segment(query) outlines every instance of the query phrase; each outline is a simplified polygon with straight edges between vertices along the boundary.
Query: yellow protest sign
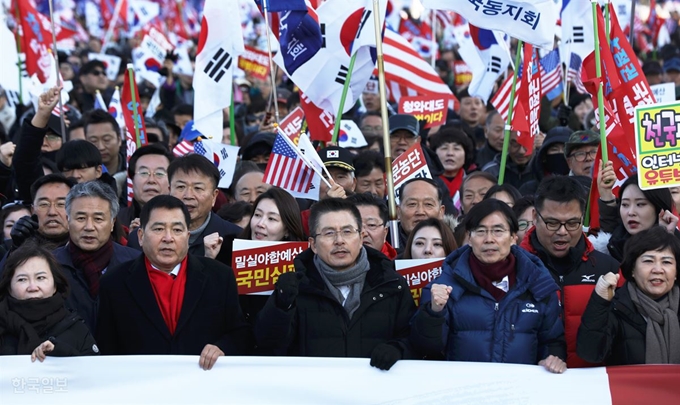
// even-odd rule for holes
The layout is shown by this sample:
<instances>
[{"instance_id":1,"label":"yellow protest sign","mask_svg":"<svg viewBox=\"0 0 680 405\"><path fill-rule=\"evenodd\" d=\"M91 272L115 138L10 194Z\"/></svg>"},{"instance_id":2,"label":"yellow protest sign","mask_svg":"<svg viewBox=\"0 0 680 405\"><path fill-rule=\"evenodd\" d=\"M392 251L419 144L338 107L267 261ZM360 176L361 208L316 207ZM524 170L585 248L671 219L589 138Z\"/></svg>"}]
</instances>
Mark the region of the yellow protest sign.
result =
<instances>
[{"instance_id":1,"label":"yellow protest sign","mask_svg":"<svg viewBox=\"0 0 680 405\"><path fill-rule=\"evenodd\" d=\"M680 102L662 104L648 105L641 105L635 108L635 132L639 186L642 190L676 186L680 185Z\"/></svg>"}]
</instances>

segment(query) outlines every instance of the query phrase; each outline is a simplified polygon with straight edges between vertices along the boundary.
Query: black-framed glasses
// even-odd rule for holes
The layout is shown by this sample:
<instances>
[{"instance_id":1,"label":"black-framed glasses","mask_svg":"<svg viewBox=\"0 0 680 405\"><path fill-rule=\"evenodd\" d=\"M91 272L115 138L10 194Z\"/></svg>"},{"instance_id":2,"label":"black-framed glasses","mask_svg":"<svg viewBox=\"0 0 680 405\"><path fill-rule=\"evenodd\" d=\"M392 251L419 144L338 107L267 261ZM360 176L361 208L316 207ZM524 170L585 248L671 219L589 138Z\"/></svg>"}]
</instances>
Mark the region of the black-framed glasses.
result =
<instances>
[{"instance_id":1,"label":"black-framed glasses","mask_svg":"<svg viewBox=\"0 0 680 405\"><path fill-rule=\"evenodd\" d=\"M597 154L597 150L593 150L595 151L582 151L576 152L571 154L570 157L573 157L576 161L581 162L585 161L589 156L591 159L595 159L595 158Z\"/></svg>"},{"instance_id":2,"label":"black-framed glasses","mask_svg":"<svg viewBox=\"0 0 680 405\"><path fill-rule=\"evenodd\" d=\"M537 209L536 212L538 216L539 216L546 226L547 229L554 232L559 230L563 225L567 231L574 231L578 229L582 226L582 218L578 219L579 220L573 219L565 222L561 222L556 220L546 220Z\"/></svg>"},{"instance_id":3,"label":"black-framed glasses","mask_svg":"<svg viewBox=\"0 0 680 405\"><path fill-rule=\"evenodd\" d=\"M363 223L363 227L369 230L370 231L374 231L378 229L379 227L383 227L384 226L384 222L380 223Z\"/></svg>"},{"instance_id":4,"label":"black-framed glasses","mask_svg":"<svg viewBox=\"0 0 680 405\"><path fill-rule=\"evenodd\" d=\"M89 73L92 75L97 76L106 76L106 72L105 72L101 70L95 70Z\"/></svg>"}]
</instances>

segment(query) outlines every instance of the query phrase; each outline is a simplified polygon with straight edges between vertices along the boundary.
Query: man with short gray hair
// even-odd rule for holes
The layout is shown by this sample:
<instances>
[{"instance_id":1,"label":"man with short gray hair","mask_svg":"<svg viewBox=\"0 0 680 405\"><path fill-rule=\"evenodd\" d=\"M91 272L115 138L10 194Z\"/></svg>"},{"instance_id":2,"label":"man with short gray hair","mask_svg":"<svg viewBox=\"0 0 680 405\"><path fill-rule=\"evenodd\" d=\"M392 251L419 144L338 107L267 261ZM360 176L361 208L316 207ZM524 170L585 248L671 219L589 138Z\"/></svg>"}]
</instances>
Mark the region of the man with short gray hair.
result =
<instances>
[{"instance_id":1,"label":"man with short gray hair","mask_svg":"<svg viewBox=\"0 0 680 405\"><path fill-rule=\"evenodd\" d=\"M119 210L117 195L110 186L99 181L91 181L75 185L66 196L66 210L69 227L69 241L66 245L55 250L54 253L62 268L63 273L68 278L71 289L66 306L78 312L94 334L98 303L99 280L109 267L131 260L140 255L139 251L119 245L113 241L112 235L116 216Z\"/></svg>"}]
</instances>

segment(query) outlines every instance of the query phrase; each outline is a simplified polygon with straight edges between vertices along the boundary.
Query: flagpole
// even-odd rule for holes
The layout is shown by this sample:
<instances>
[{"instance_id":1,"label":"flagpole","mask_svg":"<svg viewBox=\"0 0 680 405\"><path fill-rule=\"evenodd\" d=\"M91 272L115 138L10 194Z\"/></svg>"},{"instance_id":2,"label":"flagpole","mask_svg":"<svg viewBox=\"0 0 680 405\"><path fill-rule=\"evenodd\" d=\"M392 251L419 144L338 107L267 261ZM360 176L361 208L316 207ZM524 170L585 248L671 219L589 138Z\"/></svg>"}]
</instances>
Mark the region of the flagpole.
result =
<instances>
[{"instance_id":1,"label":"flagpole","mask_svg":"<svg viewBox=\"0 0 680 405\"><path fill-rule=\"evenodd\" d=\"M138 109L136 97L136 84L134 76L134 69L132 64L127 64L128 77L130 81L130 89L132 105L134 121L135 139L137 149L141 148L142 144L141 143L139 123L140 118L138 113Z\"/></svg>"},{"instance_id":2,"label":"flagpole","mask_svg":"<svg viewBox=\"0 0 680 405\"><path fill-rule=\"evenodd\" d=\"M610 28L609 8L609 6L610 0L605 0L604 18L605 20L605 29L606 37L609 38Z\"/></svg>"},{"instance_id":3,"label":"flagpole","mask_svg":"<svg viewBox=\"0 0 680 405\"><path fill-rule=\"evenodd\" d=\"M113 34L114 29L120 14L121 9L123 4L123 0L117 0L114 10L114 14L111 21L110 20L109 26L105 34L104 40L102 46L101 53L105 53L109 45L109 43Z\"/></svg>"},{"instance_id":4,"label":"flagpole","mask_svg":"<svg viewBox=\"0 0 680 405\"><path fill-rule=\"evenodd\" d=\"M234 88L234 84L232 81L231 92L231 103L229 109L229 115L230 137L230 142L232 146L236 146L235 114L234 99L235 92Z\"/></svg>"},{"instance_id":5,"label":"flagpole","mask_svg":"<svg viewBox=\"0 0 680 405\"><path fill-rule=\"evenodd\" d=\"M629 36L629 42L632 48L633 46L634 48L634 28L635 20L636 4L636 0L631 0L631 15L630 19Z\"/></svg>"},{"instance_id":6,"label":"flagpole","mask_svg":"<svg viewBox=\"0 0 680 405\"><path fill-rule=\"evenodd\" d=\"M22 77L22 65L20 56L22 52L21 41L19 34L19 30L21 26L20 23L20 16L18 4L15 8L16 29L15 32L15 40L17 44L17 64L19 76L18 78L19 82L19 103L23 105L23 99L22 95L23 91Z\"/></svg>"},{"instance_id":7,"label":"flagpole","mask_svg":"<svg viewBox=\"0 0 680 405\"><path fill-rule=\"evenodd\" d=\"M392 167L391 146L389 132L386 87L385 80L384 59L382 43L382 26L380 20L380 13L379 0L373 0L374 25L376 41L377 60L379 87L379 91L381 103L381 114L383 133L383 139L385 167L388 172L386 177L387 183L387 191L389 218L389 227L392 245L395 249L399 249L399 234L395 195L394 182L391 169Z\"/></svg>"},{"instance_id":8,"label":"flagpole","mask_svg":"<svg viewBox=\"0 0 680 405\"><path fill-rule=\"evenodd\" d=\"M277 122L273 124L279 136L281 136L288 145L290 147L293 149L303 162L317 174L320 176L322 181L327 185L329 189L333 187L331 185L329 182L323 175L311 162L293 142L281 129ZM325 165L321 165L324 172L332 182L332 177L329 173Z\"/></svg>"},{"instance_id":9,"label":"flagpole","mask_svg":"<svg viewBox=\"0 0 680 405\"><path fill-rule=\"evenodd\" d=\"M351 58L347 75L346 80L344 84L339 107L338 112L335 118L333 133L331 143L337 143L340 126L345 103L348 91L350 85L351 77L357 54L356 51Z\"/></svg>"},{"instance_id":10,"label":"flagpole","mask_svg":"<svg viewBox=\"0 0 680 405\"><path fill-rule=\"evenodd\" d=\"M605 164L608 160L608 155L606 137L606 123L604 109L604 100L602 74L601 61L600 44L598 32L598 28L597 9L598 5L597 0L591 0L591 5L593 17L594 33L594 43L596 63L596 75L601 81L598 87L598 110L602 160Z\"/></svg>"},{"instance_id":11,"label":"flagpole","mask_svg":"<svg viewBox=\"0 0 680 405\"><path fill-rule=\"evenodd\" d=\"M498 185L502 185L504 181L505 171L509 146L511 126L514 109L514 104L516 93L516 87L518 75L521 53L522 55L523 42L522 40L518 40L515 62L515 67L513 75L513 83L511 89L510 99L508 109L508 116L504 131L504 138L503 147L501 155L501 163L498 181ZM527 61L523 62L527 64Z\"/></svg>"},{"instance_id":12,"label":"flagpole","mask_svg":"<svg viewBox=\"0 0 680 405\"><path fill-rule=\"evenodd\" d=\"M269 59L270 71L271 84L275 110L275 121L278 123L280 119L277 98L277 94L275 73L273 60L271 47L270 28L269 18L268 13L268 6L269 0L265 0L262 2L263 6L263 12L265 20L266 29L267 45Z\"/></svg>"},{"instance_id":13,"label":"flagpole","mask_svg":"<svg viewBox=\"0 0 680 405\"><path fill-rule=\"evenodd\" d=\"M55 67L57 87L59 88L58 101L61 133L63 142L67 142L66 135L66 128L64 118L64 113L63 104L61 96L61 88L63 84L61 78L59 68L59 60L57 50L56 34L55 30L53 10L53 0L49 0L49 7L51 27L52 36L53 44L53 57L55 61Z\"/></svg>"}]
</instances>

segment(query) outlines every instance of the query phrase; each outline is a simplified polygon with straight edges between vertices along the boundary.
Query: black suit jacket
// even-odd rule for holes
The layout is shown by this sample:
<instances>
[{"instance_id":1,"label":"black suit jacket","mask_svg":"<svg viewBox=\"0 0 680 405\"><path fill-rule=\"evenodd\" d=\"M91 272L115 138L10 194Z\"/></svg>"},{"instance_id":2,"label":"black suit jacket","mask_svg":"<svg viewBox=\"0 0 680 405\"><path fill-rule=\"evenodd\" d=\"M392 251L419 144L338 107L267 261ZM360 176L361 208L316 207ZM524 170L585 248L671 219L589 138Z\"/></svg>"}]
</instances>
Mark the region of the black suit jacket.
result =
<instances>
[{"instance_id":1,"label":"black suit jacket","mask_svg":"<svg viewBox=\"0 0 680 405\"><path fill-rule=\"evenodd\" d=\"M223 236L223 242L219 253L215 259L230 267L231 266L233 245L233 240L241 234L242 228L227 221L212 212L209 221L206 227L197 239L193 243L189 245L189 253L198 256L205 256L205 250L203 241L204 237L217 231L222 238ZM137 230L136 228L130 232L127 246L136 249L141 250L138 238Z\"/></svg>"},{"instance_id":2,"label":"black suit jacket","mask_svg":"<svg viewBox=\"0 0 680 405\"><path fill-rule=\"evenodd\" d=\"M190 255L187 264L187 277L183 303L175 333L171 335L160 312L147 272L143 255L138 258L106 273L100 281L100 301L96 338L101 354L118 355L171 354L182 355L199 355L207 343L216 345L227 355L243 355L250 349L252 331L243 316L239 305L237 287L232 269L212 259Z\"/></svg>"}]
</instances>

